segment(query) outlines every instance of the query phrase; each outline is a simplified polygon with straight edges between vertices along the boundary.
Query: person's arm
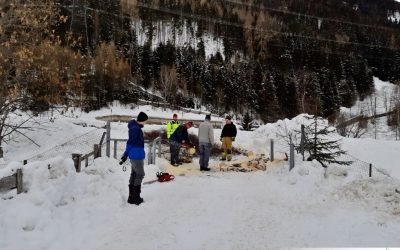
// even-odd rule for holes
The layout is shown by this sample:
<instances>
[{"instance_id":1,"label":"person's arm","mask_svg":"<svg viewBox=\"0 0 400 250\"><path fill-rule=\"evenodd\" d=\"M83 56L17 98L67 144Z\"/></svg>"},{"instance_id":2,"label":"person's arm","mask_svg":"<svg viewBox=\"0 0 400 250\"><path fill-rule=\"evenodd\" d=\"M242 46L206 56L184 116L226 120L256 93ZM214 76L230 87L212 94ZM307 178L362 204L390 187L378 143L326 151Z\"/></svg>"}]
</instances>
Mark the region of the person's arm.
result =
<instances>
[{"instance_id":1,"label":"person's arm","mask_svg":"<svg viewBox=\"0 0 400 250\"><path fill-rule=\"evenodd\" d=\"M225 124L222 130L220 138L223 138L226 130L226 126Z\"/></svg>"},{"instance_id":2,"label":"person's arm","mask_svg":"<svg viewBox=\"0 0 400 250\"><path fill-rule=\"evenodd\" d=\"M167 133L167 137L169 140L170 136L170 132L172 128L172 126L171 122L168 122L166 127Z\"/></svg>"},{"instance_id":3,"label":"person's arm","mask_svg":"<svg viewBox=\"0 0 400 250\"><path fill-rule=\"evenodd\" d=\"M182 134L182 138L186 143L190 144L192 142L190 142L188 133L187 129L185 129L181 132L184 132Z\"/></svg>"},{"instance_id":4,"label":"person's arm","mask_svg":"<svg viewBox=\"0 0 400 250\"><path fill-rule=\"evenodd\" d=\"M232 137L236 137L237 133L237 129L235 124L231 123L233 124L233 134L234 136Z\"/></svg>"},{"instance_id":5,"label":"person's arm","mask_svg":"<svg viewBox=\"0 0 400 250\"><path fill-rule=\"evenodd\" d=\"M209 139L211 144L214 144L214 134L213 127L210 123L209 132Z\"/></svg>"}]
</instances>

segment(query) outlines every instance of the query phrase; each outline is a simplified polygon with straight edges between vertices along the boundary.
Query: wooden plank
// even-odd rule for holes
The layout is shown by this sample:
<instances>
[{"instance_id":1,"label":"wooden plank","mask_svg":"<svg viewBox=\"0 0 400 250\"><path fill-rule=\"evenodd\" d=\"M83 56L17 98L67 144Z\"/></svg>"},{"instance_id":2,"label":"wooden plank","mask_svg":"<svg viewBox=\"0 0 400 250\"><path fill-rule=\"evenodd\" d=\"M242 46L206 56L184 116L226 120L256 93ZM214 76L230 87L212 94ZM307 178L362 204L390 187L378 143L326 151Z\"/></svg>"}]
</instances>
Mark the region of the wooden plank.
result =
<instances>
[{"instance_id":1,"label":"wooden plank","mask_svg":"<svg viewBox=\"0 0 400 250\"><path fill-rule=\"evenodd\" d=\"M94 144L93 153L94 153L94 157L95 159L99 157L101 157L99 144Z\"/></svg>"},{"instance_id":2,"label":"wooden plank","mask_svg":"<svg viewBox=\"0 0 400 250\"><path fill-rule=\"evenodd\" d=\"M0 191L6 191L17 187L17 181L16 174L0 179Z\"/></svg>"},{"instance_id":3,"label":"wooden plank","mask_svg":"<svg viewBox=\"0 0 400 250\"><path fill-rule=\"evenodd\" d=\"M18 169L17 171L16 178L17 194L19 194L23 192L23 176L22 169Z\"/></svg>"},{"instance_id":4,"label":"wooden plank","mask_svg":"<svg viewBox=\"0 0 400 250\"><path fill-rule=\"evenodd\" d=\"M74 167L75 165L76 172L80 172L81 170L81 154L72 154L72 158L74 162Z\"/></svg>"}]
</instances>

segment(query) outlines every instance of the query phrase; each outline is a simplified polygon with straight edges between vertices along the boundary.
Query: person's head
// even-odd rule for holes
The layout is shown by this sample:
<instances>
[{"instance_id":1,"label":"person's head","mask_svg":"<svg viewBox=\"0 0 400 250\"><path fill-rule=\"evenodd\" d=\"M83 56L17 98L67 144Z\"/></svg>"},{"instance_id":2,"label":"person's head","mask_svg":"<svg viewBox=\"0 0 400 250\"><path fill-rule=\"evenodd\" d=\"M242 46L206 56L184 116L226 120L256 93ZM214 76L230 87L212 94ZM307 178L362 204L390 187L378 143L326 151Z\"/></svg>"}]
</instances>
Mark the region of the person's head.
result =
<instances>
[{"instance_id":1,"label":"person's head","mask_svg":"<svg viewBox=\"0 0 400 250\"><path fill-rule=\"evenodd\" d=\"M205 117L206 122L207 121L210 121L211 119L211 115L209 114L208 113Z\"/></svg>"},{"instance_id":2,"label":"person's head","mask_svg":"<svg viewBox=\"0 0 400 250\"><path fill-rule=\"evenodd\" d=\"M190 122L186 122L185 125L186 129L188 129L192 127L193 127L193 122L189 121Z\"/></svg>"},{"instance_id":3,"label":"person's head","mask_svg":"<svg viewBox=\"0 0 400 250\"><path fill-rule=\"evenodd\" d=\"M225 122L228 124L232 123L231 122L231 118L228 114L225 118Z\"/></svg>"},{"instance_id":4,"label":"person's head","mask_svg":"<svg viewBox=\"0 0 400 250\"><path fill-rule=\"evenodd\" d=\"M178 117L178 115L177 114L173 114L173 120L176 121L177 121Z\"/></svg>"},{"instance_id":5,"label":"person's head","mask_svg":"<svg viewBox=\"0 0 400 250\"><path fill-rule=\"evenodd\" d=\"M140 112L137 117L137 122L140 124L144 125L148 119L147 113L146 115L144 112Z\"/></svg>"}]
</instances>

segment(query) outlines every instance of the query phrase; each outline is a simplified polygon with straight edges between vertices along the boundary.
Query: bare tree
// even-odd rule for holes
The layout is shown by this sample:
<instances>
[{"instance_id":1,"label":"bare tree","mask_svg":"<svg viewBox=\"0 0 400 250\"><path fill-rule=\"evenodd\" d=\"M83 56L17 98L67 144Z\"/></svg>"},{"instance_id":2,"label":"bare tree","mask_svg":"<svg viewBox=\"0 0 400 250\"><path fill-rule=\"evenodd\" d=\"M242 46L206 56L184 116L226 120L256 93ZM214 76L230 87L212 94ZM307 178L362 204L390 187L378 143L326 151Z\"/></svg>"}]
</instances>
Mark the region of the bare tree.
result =
<instances>
[{"instance_id":1,"label":"bare tree","mask_svg":"<svg viewBox=\"0 0 400 250\"><path fill-rule=\"evenodd\" d=\"M25 115L24 118L20 117L16 120L16 113L20 108L22 103L22 99L9 95L6 98L2 92L0 95L0 159L4 156L2 147L4 143L8 143L12 138L12 134L18 134L27 139L34 144L40 146L26 134L27 131L31 131L35 129L34 124L41 125L35 121L33 116L28 114Z\"/></svg>"},{"instance_id":2,"label":"bare tree","mask_svg":"<svg viewBox=\"0 0 400 250\"><path fill-rule=\"evenodd\" d=\"M162 94L165 100L166 101L176 88L177 82L177 74L175 66L169 67L171 66L164 65L162 67L161 65L160 76L160 80L161 84Z\"/></svg>"},{"instance_id":3,"label":"bare tree","mask_svg":"<svg viewBox=\"0 0 400 250\"><path fill-rule=\"evenodd\" d=\"M337 133L344 137L361 138L367 131L368 120L363 117L361 112L360 114L362 115L357 116L355 121L347 124L346 125L346 121L353 120L344 114L342 114L337 118L336 123Z\"/></svg>"}]
</instances>

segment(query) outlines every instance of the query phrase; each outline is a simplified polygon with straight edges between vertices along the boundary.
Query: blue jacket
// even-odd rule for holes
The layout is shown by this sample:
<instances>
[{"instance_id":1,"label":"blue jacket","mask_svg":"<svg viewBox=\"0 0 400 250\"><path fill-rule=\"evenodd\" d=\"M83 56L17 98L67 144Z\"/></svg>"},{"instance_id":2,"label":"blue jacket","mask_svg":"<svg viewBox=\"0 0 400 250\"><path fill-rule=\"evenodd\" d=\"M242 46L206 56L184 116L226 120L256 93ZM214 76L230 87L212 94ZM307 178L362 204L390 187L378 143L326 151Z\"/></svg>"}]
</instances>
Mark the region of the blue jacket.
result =
<instances>
[{"instance_id":1,"label":"blue jacket","mask_svg":"<svg viewBox=\"0 0 400 250\"><path fill-rule=\"evenodd\" d=\"M171 136L170 139L170 141L174 141L180 143L184 140L187 142L189 142L189 138L187 128L186 129L185 125L180 125L174 132Z\"/></svg>"},{"instance_id":2,"label":"blue jacket","mask_svg":"<svg viewBox=\"0 0 400 250\"><path fill-rule=\"evenodd\" d=\"M141 128L144 126L133 120L128 123L129 133L129 138L126 145L126 149L124 153L124 155L128 156L130 160L141 160L145 159L144 141L144 137Z\"/></svg>"}]
</instances>

